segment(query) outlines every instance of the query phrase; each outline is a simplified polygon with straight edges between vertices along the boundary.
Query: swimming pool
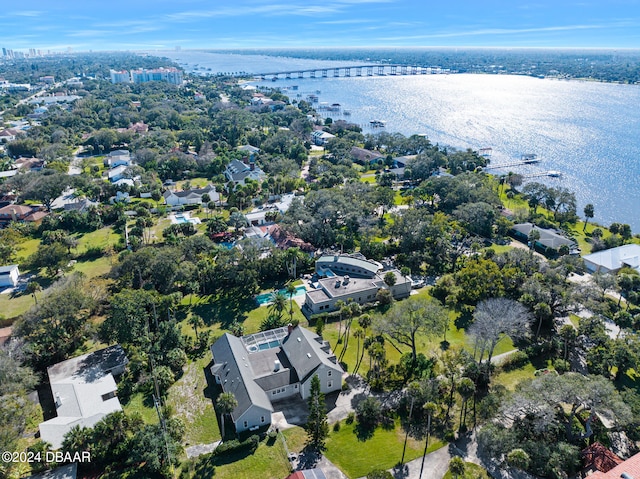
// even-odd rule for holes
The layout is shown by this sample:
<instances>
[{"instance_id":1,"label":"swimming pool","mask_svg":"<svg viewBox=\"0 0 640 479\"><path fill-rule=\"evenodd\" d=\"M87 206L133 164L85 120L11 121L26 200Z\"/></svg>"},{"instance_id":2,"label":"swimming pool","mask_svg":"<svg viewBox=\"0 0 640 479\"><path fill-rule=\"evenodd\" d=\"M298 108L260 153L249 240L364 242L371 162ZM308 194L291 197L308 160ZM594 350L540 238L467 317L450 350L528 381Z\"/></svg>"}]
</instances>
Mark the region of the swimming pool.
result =
<instances>
[{"instance_id":1,"label":"swimming pool","mask_svg":"<svg viewBox=\"0 0 640 479\"><path fill-rule=\"evenodd\" d=\"M260 306L266 305L271 303L273 299L274 293L272 292L270 293L263 293L256 296L256 300ZM295 297L302 295L306 292L306 288L303 284L296 287L296 292L292 295ZM282 289L276 292L283 294L288 300L289 294L286 289Z\"/></svg>"}]
</instances>

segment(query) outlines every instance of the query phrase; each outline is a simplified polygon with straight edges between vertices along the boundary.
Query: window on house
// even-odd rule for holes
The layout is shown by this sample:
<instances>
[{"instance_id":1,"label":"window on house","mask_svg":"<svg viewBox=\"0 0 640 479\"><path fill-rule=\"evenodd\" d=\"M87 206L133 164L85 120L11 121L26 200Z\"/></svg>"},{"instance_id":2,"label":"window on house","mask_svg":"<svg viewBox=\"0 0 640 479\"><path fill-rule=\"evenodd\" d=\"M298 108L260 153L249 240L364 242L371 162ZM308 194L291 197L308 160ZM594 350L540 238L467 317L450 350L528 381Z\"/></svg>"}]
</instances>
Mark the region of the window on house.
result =
<instances>
[{"instance_id":1,"label":"window on house","mask_svg":"<svg viewBox=\"0 0 640 479\"><path fill-rule=\"evenodd\" d=\"M329 378L332 374L332 371L330 370L327 371L327 375Z\"/></svg>"},{"instance_id":2,"label":"window on house","mask_svg":"<svg viewBox=\"0 0 640 479\"><path fill-rule=\"evenodd\" d=\"M248 426L248 422L246 421L245 420L243 424L246 429Z\"/></svg>"},{"instance_id":3,"label":"window on house","mask_svg":"<svg viewBox=\"0 0 640 479\"><path fill-rule=\"evenodd\" d=\"M272 395L276 395L276 390L273 390L272 393Z\"/></svg>"},{"instance_id":4,"label":"window on house","mask_svg":"<svg viewBox=\"0 0 640 479\"><path fill-rule=\"evenodd\" d=\"M333 382L332 381L328 381L327 386L328 388L332 388L333 384Z\"/></svg>"},{"instance_id":5,"label":"window on house","mask_svg":"<svg viewBox=\"0 0 640 479\"><path fill-rule=\"evenodd\" d=\"M261 423L264 423L265 421L265 417L263 416L261 416Z\"/></svg>"}]
</instances>

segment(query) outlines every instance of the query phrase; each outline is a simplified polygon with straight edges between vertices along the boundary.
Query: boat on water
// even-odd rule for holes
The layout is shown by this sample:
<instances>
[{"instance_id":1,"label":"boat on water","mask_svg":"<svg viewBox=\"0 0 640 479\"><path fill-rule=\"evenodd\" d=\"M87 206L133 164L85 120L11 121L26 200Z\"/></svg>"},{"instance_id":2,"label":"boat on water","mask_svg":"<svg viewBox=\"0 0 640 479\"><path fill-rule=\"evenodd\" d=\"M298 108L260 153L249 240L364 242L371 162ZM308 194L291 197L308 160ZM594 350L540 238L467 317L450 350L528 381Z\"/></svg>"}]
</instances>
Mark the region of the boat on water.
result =
<instances>
[{"instance_id":1,"label":"boat on water","mask_svg":"<svg viewBox=\"0 0 640 479\"><path fill-rule=\"evenodd\" d=\"M378 120L374 119L375 120L370 120L370 125L373 127L384 127L386 126L386 122L382 120Z\"/></svg>"},{"instance_id":2,"label":"boat on water","mask_svg":"<svg viewBox=\"0 0 640 479\"><path fill-rule=\"evenodd\" d=\"M522 162L526 164L536 163L539 161L537 157L537 154L523 154L521 157Z\"/></svg>"},{"instance_id":3,"label":"boat on water","mask_svg":"<svg viewBox=\"0 0 640 479\"><path fill-rule=\"evenodd\" d=\"M346 116L350 116L351 114L352 113L348 110L343 110L343 114Z\"/></svg>"},{"instance_id":4,"label":"boat on water","mask_svg":"<svg viewBox=\"0 0 640 479\"><path fill-rule=\"evenodd\" d=\"M561 177L562 175L563 174L559 171L555 170L551 170L547 172L547 176L555 178Z\"/></svg>"}]
</instances>

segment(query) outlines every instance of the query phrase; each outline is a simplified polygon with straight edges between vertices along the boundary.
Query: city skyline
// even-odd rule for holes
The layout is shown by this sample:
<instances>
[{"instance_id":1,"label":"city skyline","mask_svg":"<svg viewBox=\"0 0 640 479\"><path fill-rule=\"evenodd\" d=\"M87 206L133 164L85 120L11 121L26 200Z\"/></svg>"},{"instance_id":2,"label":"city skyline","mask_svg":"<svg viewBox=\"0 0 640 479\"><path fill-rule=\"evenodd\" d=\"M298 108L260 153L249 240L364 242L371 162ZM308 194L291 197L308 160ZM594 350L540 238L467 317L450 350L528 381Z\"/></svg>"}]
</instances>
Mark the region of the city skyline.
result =
<instances>
[{"instance_id":1,"label":"city skyline","mask_svg":"<svg viewBox=\"0 0 640 479\"><path fill-rule=\"evenodd\" d=\"M0 45L14 50L75 50L146 50L182 48L349 47L375 46L408 47L430 46L477 47L640 48L640 0L590 1L551 1L509 2L502 0L441 2L431 5L424 2L404 0L313 0L277 3L261 0L239 0L219 7L205 0L186 0L179 2L165 0L130 2L115 0L109 3L109 9L99 8L89 2L65 1L54 4L45 0L28 0L6 10L0 21Z\"/></svg>"}]
</instances>

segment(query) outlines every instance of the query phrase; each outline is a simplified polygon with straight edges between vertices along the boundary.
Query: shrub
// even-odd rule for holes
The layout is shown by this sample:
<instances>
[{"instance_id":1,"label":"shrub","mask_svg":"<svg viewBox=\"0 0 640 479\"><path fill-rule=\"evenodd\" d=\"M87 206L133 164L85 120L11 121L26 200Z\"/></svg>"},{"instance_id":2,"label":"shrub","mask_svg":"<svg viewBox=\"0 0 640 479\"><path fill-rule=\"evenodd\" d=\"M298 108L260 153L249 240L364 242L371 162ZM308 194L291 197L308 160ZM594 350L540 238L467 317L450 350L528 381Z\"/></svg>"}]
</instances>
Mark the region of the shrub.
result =
<instances>
[{"instance_id":1,"label":"shrub","mask_svg":"<svg viewBox=\"0 0 640 479\"><path fill-rule=\"evenodd\" d=\"M354 422L355 418L355 413L353 412L349 412L346 419L346 424L351 424Z\"/></svg>"},{"instance_id":2,"label":"shrub","mask_svg":"<svg viewBox=\"0 0 640 479\"><path fill-rule=\"evenodd\" d=\"M214 454L215 455L231 454L243 451L248 451L253 452L258 447L259 443L259 435L253 435L244 441L240 441L236 439L229 441L223 442L215 449Z\"/></svg>"},{"instance_id":3,"label":"shrub","mask_svg":"<svg viewBox=\"0 0 640 479\"><path fill-rule=\"evenodd\" d=\"M555 359L553 362L553 366L556 371L560 374L564 374L566 372L570 371L571 367L569 362L565 360L561 359Z\"/></svg>"},{"instance_id":4,"label":"shrub","mask_svg":"<svg viewBox=\"0 0 640 479\"><path fill-rule=\"evenodd\" d=\"M341 424L339 421L334 424L333 429L334 432L338 432L340 430Z\"/></svg>"},{"instance_id":5,"label":"shrub","mask_svg":"<svg viewBox=\"0 0 640 479\"><path fill-rule=\"evenodd\" d=\"M358 404L356 408L357 418L360 425L367 428L375 428L380 420L381 414L381 404L379 400L373 397L368 397Z\"/></svg>"},{"instance_id":6,"label":"shrub","mask_svg":"<svg viewBox=\"0 0 640 479\"><path fill-rule=\"evenodd\" d=\"M520 368L526 365L529 361L529 355L524 351L516 351L508 356L505 361L502 362L501 367L502 371L512 371Z\"/></svg>"}]
</instances>

